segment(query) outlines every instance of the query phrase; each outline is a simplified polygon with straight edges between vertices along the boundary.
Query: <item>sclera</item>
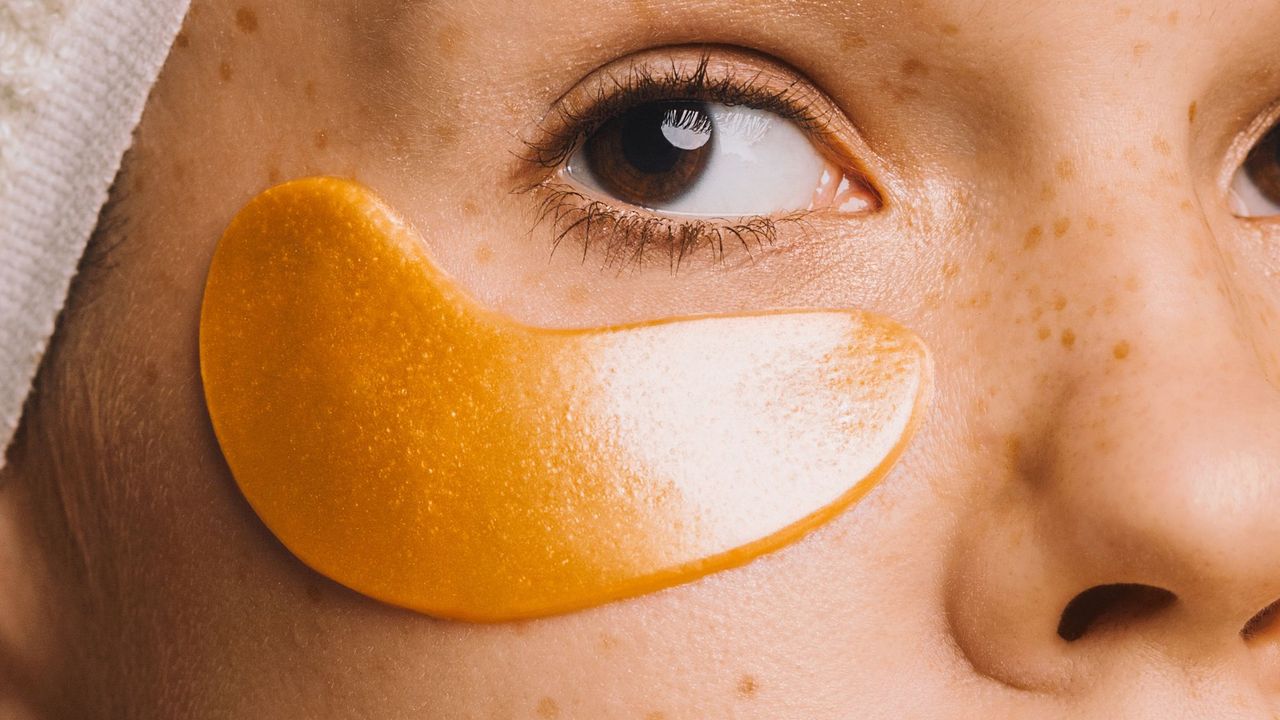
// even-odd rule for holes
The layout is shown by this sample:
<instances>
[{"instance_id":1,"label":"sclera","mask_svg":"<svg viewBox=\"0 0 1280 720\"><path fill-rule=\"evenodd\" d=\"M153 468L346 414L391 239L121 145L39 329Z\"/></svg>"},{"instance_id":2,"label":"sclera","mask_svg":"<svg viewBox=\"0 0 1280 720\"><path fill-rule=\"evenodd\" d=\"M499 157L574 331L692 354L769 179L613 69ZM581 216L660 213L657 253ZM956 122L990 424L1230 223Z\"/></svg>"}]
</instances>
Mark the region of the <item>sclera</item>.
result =
<instances>
[{"instance_id":1,"label":"sclera","mask_svg":"<svg viewBox=\"0 0 1280 720\"><path fill-rule=\"evenodd\" d=\"M262 521L307 566L363 594L438 617L476 621L501 621L570 611L655 591L740 564L795 541L863 496L893 465L917 424L928 386L929 356L916 336L888 319L862 312L818 310L693 317L592 329L558 330L528 327L480 306L433 264L420 237L365 187L337 178L311 178L282 184L257 196L235 217L218 245L207 281L201 320L201 369L210 417L235 480Z\"/></svg>"}]
</instances>

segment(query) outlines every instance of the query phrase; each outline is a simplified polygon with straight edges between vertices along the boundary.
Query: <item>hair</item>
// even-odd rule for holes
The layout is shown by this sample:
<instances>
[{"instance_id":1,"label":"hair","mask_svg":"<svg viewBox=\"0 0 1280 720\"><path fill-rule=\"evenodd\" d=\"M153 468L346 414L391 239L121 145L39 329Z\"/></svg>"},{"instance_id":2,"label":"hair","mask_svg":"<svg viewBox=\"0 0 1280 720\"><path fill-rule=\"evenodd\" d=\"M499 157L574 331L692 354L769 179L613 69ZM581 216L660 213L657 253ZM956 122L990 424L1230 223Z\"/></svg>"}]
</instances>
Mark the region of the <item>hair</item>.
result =
<instances>
[{"instance_id":1,"label":"hair","mask_svg":"<svg viewBox=\"0 0 1280 720\"><path fill-rule=\"evenodd\" d=\"M94 369L63 361L76 342L67 331L96 299L103 275L112 269L112 253L127 237L127 216L121 211L126 194L123 184L131 169L130 154L126 152L69 287L68 295L26 400L18 428L7 452L6 472L0 479L12 482L10 470L23 473L31 487L31 494L48 513L47 519L64 527L49 527L49 534L70 537L72 555L83 570L84 544L80 538L86 523L78 516L95 504L83 501L86 473L101 472L97 458L106 445L101 404L111 399L101 391L105 379ZM68 432L74 424L77 432Z\"/></svg>"}]
</instances>

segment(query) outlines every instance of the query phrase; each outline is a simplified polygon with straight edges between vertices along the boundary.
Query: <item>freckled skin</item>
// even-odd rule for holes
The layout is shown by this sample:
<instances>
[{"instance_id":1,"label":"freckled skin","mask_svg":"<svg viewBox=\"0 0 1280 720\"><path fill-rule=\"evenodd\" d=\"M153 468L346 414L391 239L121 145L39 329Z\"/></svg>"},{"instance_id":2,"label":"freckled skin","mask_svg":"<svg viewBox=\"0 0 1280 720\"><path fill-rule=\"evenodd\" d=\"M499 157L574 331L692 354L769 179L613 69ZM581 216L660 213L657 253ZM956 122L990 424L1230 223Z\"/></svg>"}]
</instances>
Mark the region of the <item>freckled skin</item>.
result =
<instances>
[{"instance_id":1,"label":"freckled skin","mask_svg":"<svg viewBox=\"0 0 1280 720\"><path fill-rule=\"evenodd\" d=\"M135 143L120 210L127 223L100 267L87 266L0 486L7 583L0 583L0 702L12 657L23 670L20 700L55 717L532 719L549 697L562 718L837 720L848 718L1270 718L1280 695L1277 624L1265 618L1245 642L1241 629L1279 597L1280 469L1280 255L1273 225L1233 218L1222 189L1226 147L1274 99L1280 3L992 3L975 0L825 3L559 1L415 3L283 0L254 6L258 29L249 35L235 21L242 2L198 0L152 95ZM588 611L507 626L450 623L381 605L312 573L283 549L244 504L220 457L201 398L194 328L212 247L234 213L270 182L320 173L354 173L407 215L443 266L483 303L530 324L583 327L692 313L782 307L856 307L891 316L924 337L937 365L935 405L898 469L857 507L799 544L703 581ZM802 69L851 119L863 136L841 135L885 192L885 209L871 218L814 218L808 234L788 232L753 256L641 268L606 266L599 253L549 252L546 227L531 228L531 200L509 177L527 138L561 92L618 54L693 41L749 46ZM1070 644L1056 633L1065 607L1091 586L1136 582L1173 592L1178 600L1160 612L1114 613ZM448 58L436 50L449 27L463 28ZM760 690L748 701L738 685L748 672ZM36 602L12 602L13 587L31 588ZM312 141L317 127L329 133L323 152ZM901 73L912 57L929 73Z\"/></svg>"},{"instance_id":2,"label":"freckled skin","mask_svg":"<svg viewBox=\"0 0 1280 720\"><path fill-rule=\"evenodd\" d=\"M235 11L235 23L238 29L244 33L251 34L258 30L258 17L255 10L246 6L242 6Z\"/></svg>"}]
</instances>

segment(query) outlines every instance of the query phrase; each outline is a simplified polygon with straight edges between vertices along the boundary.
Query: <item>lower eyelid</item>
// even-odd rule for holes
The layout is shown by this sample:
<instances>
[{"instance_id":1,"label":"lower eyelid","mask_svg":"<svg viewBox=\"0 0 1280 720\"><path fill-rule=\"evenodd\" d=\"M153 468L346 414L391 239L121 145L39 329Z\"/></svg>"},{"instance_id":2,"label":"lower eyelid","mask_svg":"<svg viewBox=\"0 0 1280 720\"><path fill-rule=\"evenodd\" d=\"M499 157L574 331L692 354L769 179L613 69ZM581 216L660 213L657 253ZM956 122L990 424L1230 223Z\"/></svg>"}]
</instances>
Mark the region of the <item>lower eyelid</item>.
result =
<instances>
[{"instance_id":1,"label":"lower eyelid","mask_svg":"<svg viewBox=\"0 0 1280 720\"><path fill-rule=\"evenodd\" d=\"M581 252L584 262L593 251L599 256L603 266L621 269L632 267L639 269L656 263L675 271L704 252L715 264L723 264L726 258L739 254L751 258L778 248L784 237L787 244L804 241L812 230L808 221L814 210L798 211L777 217L711 218L682 219L658 215L644 209L620 207L589 197L576 188L554 178L531 191L538 196L533 227L547 227L550 233L552 254L573 245Z\"/></svg>"}]
</instances>

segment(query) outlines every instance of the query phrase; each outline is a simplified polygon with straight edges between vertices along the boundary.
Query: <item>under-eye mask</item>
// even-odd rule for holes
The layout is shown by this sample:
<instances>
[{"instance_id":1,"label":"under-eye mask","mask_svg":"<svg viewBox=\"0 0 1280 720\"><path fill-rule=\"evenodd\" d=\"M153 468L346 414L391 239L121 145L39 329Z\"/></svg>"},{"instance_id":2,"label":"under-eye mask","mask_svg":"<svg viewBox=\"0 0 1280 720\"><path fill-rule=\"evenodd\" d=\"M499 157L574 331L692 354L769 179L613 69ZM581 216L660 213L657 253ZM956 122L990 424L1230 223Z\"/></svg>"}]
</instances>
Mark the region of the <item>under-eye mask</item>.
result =
<instances>
[{"instance_id":1,"label":"under-eye mask","mask_svg":"<svg viewBox=\"0 0 1280 720\"><path fill-rule=\"evenodd\" d=\"M216 249L205 290L200 333L201 368L209 414L231 472L254 511L291 552L316 571L365 595L438 617L494 622L564 612L655 591L744 563L795 541L860 498L888 471L914 430L928 385L929 359L918 337L888 319L862 312L817 310L703 316L576 330L532 328L481 306L433 263L419 235L367 189L351 181L313 177L280 185L257 196L235 216Z\"/></svg>"}]
</instances>

